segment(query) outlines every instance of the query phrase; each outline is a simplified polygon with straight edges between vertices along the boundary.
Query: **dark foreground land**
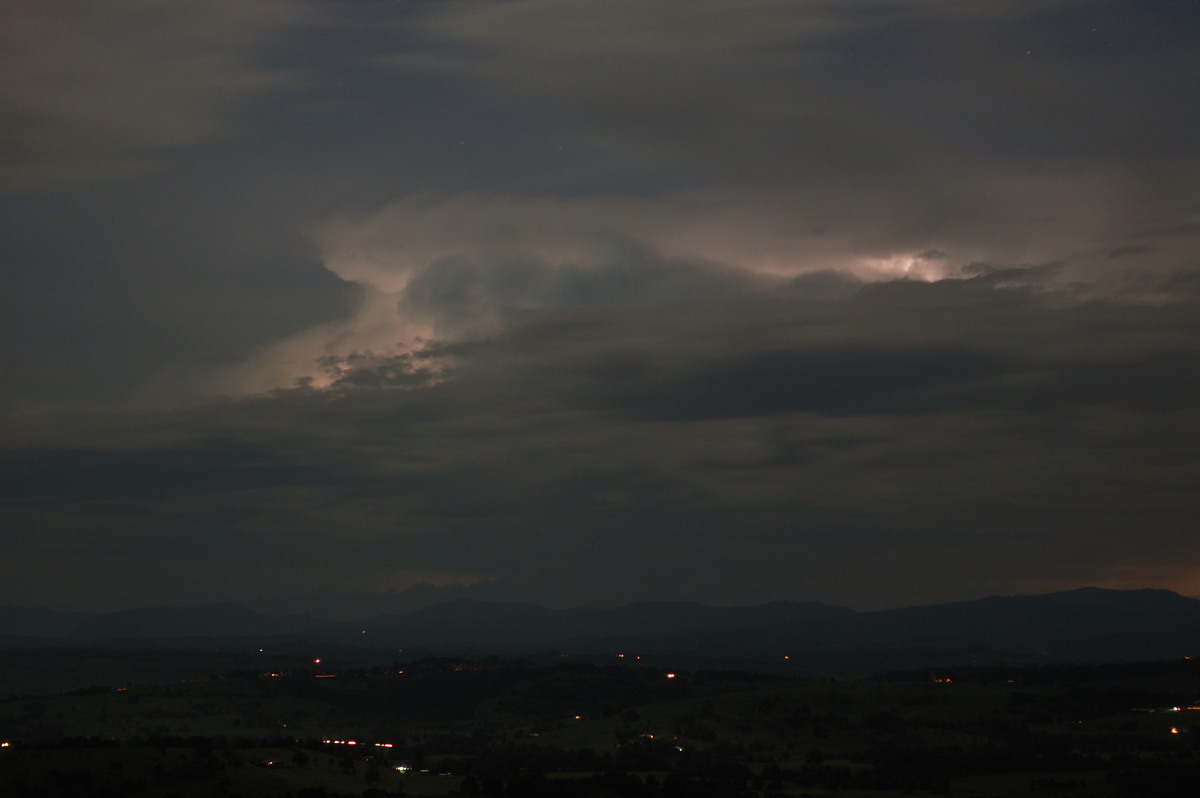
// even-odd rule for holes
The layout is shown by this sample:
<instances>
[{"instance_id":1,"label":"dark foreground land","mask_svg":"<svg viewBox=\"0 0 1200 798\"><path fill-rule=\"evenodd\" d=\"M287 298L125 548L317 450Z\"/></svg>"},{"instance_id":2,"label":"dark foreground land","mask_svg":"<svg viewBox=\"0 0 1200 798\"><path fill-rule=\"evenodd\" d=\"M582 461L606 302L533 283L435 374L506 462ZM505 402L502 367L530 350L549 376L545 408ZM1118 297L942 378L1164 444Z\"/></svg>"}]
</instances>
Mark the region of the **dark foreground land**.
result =
<instances>
[{"instance_id":1,"label":"dark foreground land","mask_svg":"<svg viewBox=\"0 0 1200 798\"><path fill-rule=\"evenodd\" d=\"M259 796L313 798L324 796L615 796L635 798L952 795L959 796L1192 796L1200 779L1200 662L967 669L838 682L729 672L674 673L623 656L610 665L440 658L382 667L340 667L328 662L268 671L242 670L176 683L92 687L52 696L15 696L0 702L0 796Z\"/></svg>"}]
</instances>

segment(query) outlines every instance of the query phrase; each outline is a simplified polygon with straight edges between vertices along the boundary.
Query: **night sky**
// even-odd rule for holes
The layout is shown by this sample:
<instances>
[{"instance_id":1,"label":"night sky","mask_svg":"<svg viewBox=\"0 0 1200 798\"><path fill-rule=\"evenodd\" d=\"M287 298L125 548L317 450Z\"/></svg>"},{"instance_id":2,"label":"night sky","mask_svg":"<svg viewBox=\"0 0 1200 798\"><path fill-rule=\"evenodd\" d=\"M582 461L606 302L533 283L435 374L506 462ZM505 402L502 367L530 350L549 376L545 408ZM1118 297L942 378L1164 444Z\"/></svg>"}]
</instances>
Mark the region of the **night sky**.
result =
<instances>
[{"instance_id":1,"label":"night sky","mask_svg":"<svg viewBox=\"0 0 1200 798\"><path fill-rule=\"evenodd\" d=\"M232 600L270 612L304 610L337 616L409 609L454 597L600 607L653 598L728 604L810 599L867 609L1093 586L1200 591L1200 4L1194 0L461 0L2 0L3 484L0 604L100 610Z\"/></svg>"}]
</instances>

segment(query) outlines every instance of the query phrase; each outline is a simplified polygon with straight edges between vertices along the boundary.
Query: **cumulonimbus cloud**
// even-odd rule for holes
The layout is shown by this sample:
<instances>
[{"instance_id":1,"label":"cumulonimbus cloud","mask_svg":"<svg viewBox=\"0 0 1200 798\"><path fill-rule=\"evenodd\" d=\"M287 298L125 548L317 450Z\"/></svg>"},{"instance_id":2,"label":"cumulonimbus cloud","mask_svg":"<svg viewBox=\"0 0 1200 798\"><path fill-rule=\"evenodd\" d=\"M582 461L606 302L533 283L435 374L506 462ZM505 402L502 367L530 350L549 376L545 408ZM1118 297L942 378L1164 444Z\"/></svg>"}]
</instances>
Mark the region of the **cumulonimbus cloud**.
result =
<instances>
[{"instance_id":1,"label":"cumulonimbus cloud","mask_svg":"<svg viewBox=\"0 0 1200 798\"><path fill-rule=\"evenodd\" d=\"M359 303L349 318L317 326L273 345L224 378L228 391L331 384L353 362L378 364L379 359L417 352L432 341L455 341L494 333L516 317L529 312L591 306L643 306L649 303L672 304L765 291L800 291L810 284L793 281L799 274L842 272L847 279L939 278L957 270L957 260L912 251L888 258L846 257L846 242L807 228L783 208L698 197L659 201L626 197L540 198L465 195L446 199L409 198L367 215L342 215L317 226L312 235L328 270L359 289Z\"/></svg>"},{"instance_id":2,"label":"cumulonimbus cloud","mask_svg":"<svg viewBox=\"0 0 1200 798\"><path fill-rule=\"evenodd\" d=\"M348 318L316 327L264 350L225 384L232 390L323 383L343 374L349 357L363 363L418 351L429 341L456 341L496 331L516 313L591 303L678 301L716 291L729 297L812 273L840 273L861 281L935 280L996 269L995 287L1013 286L1014 268L1056 262L1057 270L1037 283L1081 295L1168 302L1170 276L1190 268L1186 238L1147 234L1152 219L1192 224L1200 162L1192 150L1167 147L1171 107L1117 114L1110 93L1080 78L1083 66L1166 75L1164 56L1138 40L1109 60L1097 59L1089 29L1074 52L1035 51L1052 33L1075 30L1086 2L1064 5L1056 17L1038 3L966 4L933 0L870 2L633 2L629 0L518 0L433 6L400 22L419 33L374 62L382 68L433 74L584 118L589 142L622 163L642 157L685 175L682 189L655 191L634 186L625 194L407 196L373 212L341 215L319 224L312 235L327 270L360 289L360 307ZM337 365L331 378L312 367L317 361ZM1141 102L1131 85L1119 84L1131 103Z\"/></svg>"},{"instance_id":3,"label":"cumulonimbus cloud","mask_svg":"<svg viewBox=\"0 0 1200 798\"><path fill-rule=\"evenodd\" d=\"M416 359L390 362L389 369L402 365L417 384L440 373L436 362L420 354L431 346L494 334L522 314L597 305L629 307L716 299L736 305L740 296L777 291L819 294L833 284L812 280L813 275L841 275L840 291L854 283L987 276L994 288L1037 286L1076 299L1104 296L1143 301L1170 301L1164 285L1186 265L1177 251L1187 238L1171 243L1166 236L1116 259L1112 248L1132 237L1103 233L1112 208L1104 172L1064 180L1058 175L1027 176L987 188L1015 205L1022 190L1037 195L1028 204L1061 209L1055 217L998 219L990 226L966 224L921 235L898 233L892 220L845 219L834 229L813 226L812 197L801 201L795 195L746 192L657 199L598 196L570 199L484 195L408 198L367 214L342 214L317 225L310 234L327 270L358 289L358 304L346 318L321 324L273 344L218 379L219 391L242 393L305 385L327 387L357 368L375 367L399 356ZM1029 271L1028 265L1056 263L1056 269Z\"/></svg>"}]
</instances>

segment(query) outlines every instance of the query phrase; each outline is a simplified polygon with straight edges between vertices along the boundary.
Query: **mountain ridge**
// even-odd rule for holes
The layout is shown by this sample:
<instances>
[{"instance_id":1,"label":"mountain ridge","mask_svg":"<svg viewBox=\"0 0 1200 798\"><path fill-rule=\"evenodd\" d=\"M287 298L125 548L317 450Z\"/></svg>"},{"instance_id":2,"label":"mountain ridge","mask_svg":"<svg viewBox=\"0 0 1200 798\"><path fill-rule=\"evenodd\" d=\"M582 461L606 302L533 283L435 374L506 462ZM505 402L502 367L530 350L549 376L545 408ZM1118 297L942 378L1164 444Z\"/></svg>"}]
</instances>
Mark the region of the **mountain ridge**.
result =
<instances>
[{"instance_id":1,"label":"mountain ridge","mask_svg":"<svg viewBox=\"0 0 1200 798\"><path fill-rule=\"evenodd\" d=\"M983 662L1089 660L1127 660L1200 654L1200 601L1164 589L1117 590L1087 587L1054 593L987 597L973 600L864 612L817 602L776 601L753 605L722 607L691 602L639 601L613 608L551 609L532 603L465 600L446 602L405 613L344 622L304 614L269 615L229 602L192 607L135 609L109 613L60 613L40 608L0 608L0 649L90 645L198 648L259 646L288 640L370 649L441 654L529 655L556 652L569 656L602 657L626 651L648 655L769 662L848 662L885 667L891 660L939 661L957 658Z\"/></svg>"}]
</instances>

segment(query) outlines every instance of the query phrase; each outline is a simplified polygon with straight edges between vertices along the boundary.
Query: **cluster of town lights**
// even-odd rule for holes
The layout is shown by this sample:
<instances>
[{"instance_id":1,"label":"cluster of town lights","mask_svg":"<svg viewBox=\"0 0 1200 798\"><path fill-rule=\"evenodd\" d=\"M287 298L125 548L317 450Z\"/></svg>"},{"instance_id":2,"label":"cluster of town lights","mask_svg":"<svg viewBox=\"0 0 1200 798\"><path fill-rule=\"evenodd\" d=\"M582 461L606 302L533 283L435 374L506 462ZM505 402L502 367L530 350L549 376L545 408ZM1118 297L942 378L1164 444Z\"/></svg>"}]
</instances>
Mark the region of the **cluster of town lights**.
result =
<instances>
[{"instance_id":1,"label":"cluster of town lights","mask_svg":"<svg viewBox=\"0 0 1200 798\"><path fill-rule=\"evenodd\" d=\"M322 742L325 744L336 745L344 745L355 746L360 745L359 741L353 740L324 739ZM395 746L391 743L372 743L372 747L387 748L392 748ZM360 743L366 747L367 743Z\"/></svg>"}]
</instances>

